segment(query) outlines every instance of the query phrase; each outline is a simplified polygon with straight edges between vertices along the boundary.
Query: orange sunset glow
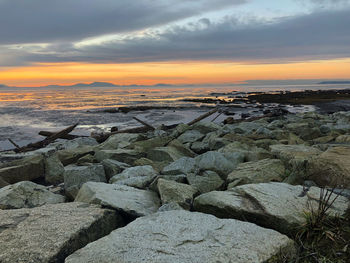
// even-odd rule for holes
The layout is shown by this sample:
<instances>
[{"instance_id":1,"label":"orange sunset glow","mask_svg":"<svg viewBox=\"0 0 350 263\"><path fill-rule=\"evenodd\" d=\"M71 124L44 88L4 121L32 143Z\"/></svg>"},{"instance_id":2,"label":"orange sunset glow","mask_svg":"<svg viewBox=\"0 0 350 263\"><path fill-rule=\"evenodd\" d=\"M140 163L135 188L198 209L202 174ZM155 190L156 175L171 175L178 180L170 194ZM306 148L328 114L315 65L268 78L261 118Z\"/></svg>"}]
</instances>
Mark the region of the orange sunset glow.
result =
<instances>
[{"instance_id":1,"label":"orange sunset glow","mask_svg":"<svg viewBox=\"0 0 350 263\"><path fill-rule=\"evenodd\" d=\"M207 61L198 62L148 63L110 64L66 63L37 64L32 66L24 67L9 68L0 72L0 78L1 82L16 86L33 86L53 84L71 84L79 82L92 82L98 80L108 81L116 84L125 85L133 84L146 85L150 85L158 83L181 84L224 83L242 82L251 79L317 79L334 78L341 79L350 78L350 58L345 59L313 61L278 64L273 63L269 64L254 64L225 62L221 61L217 62Z\"/></svg>"}]
</instances>

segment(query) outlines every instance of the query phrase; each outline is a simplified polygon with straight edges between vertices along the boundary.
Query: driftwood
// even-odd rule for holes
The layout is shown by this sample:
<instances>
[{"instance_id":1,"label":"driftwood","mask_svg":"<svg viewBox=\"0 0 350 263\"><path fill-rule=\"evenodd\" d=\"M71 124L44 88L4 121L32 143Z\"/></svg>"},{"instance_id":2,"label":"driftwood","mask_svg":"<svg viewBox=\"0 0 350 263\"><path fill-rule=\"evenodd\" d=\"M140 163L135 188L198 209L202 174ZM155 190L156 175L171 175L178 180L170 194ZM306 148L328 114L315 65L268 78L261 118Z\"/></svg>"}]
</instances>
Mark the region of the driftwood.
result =
<instances>
[{"instance_id":1,"label":"driftwood","mask_svg":"<svg viewBox=\"0 0 350 263\"><path fill-rule=\"evenodd\" d=\"M188 123L189 127L190 126L210 116L218 111L218 108L216 108L202 115Z\"/></svg>"},{"instance_id":2,"label":"driftwood","mask_svg":"<svg viewBox=\"0 0 350 263\"><path fill-rule=\"evenodd\" d=\"M147 127L151 129L151 130L155 130L155 128L146 122L141 120L136 117L133 117L133 119L134 119L142 124Z\"/></svg>"},{"instance_id":3,"label":"driftwood","mask_svg":"<svg viewBox=\"0 0 350 263\"><path fill-rule=\"evenodd\" d=\"M72 131L74 130L74 129L78 124L77 122L77 124L70 126L56 133L54 133L50 136L41 141L35 143L31 143L23 147L18 148L13 151L17 152L26 152L39 149L44 147L53 142L57 139L68 134Z\"/></svg>"},{"instance_id":4,"label":"driftwood","mask_svg":"<svg viewBox=\"0 0 350 263\"><path fill-rule=\"evenodd\" d=\"M74 139L81 137L90 137L88 136L81 135L77 135L65 134L67 135L63 135L58 138L63 139L71 140ZM49 137L53 135L54 134L55 134L54 132L46 131L41 131L40 130L39 135L46 137Z\"/></svg>"},{"instance_id":5,"label":"driftwood","mask_svg":"<svg viewBox=\"0 0 350 263\"><path fill-rule=\"evenodd\" d=\"M13 144L16 148L17 149L19 149L21 147L15 143L12 139L8 138L8 139L12 145Z\"/></svg>"}]
</instances>

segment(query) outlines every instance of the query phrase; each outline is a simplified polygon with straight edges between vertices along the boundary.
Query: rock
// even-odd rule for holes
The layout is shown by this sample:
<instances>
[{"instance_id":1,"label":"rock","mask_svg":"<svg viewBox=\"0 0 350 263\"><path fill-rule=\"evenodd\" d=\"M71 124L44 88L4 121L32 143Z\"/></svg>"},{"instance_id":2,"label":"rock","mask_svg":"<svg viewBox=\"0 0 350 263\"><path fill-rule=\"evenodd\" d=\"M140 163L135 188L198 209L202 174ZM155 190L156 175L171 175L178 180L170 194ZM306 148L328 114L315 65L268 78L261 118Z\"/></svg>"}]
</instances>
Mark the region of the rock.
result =
<instances>
[{"instance_id":1,"label":"rock","mask_svg":"<svg viewBox=\"0 0 350 263\"><path fill-rule=\"evenodd\" d=\"M220 189L223 185L225 183L218 174L212 171L205 171L201 174L196 174L192 173L187 175L187 179L190 185L197 189L200 193L204 193Z\"/></svg>"},{"instance_id":2,"label":"rock","mask_svg":"<svg viewBox=\"0 0 350 263\"><path fill-rule=\"evenodd\" d=\"M113 231L110 235L88 245L67 258L65 263L93 263L108 262L129 263L144 262L201 263L224 262L245 263L249 262L260 263L267 262L281 251L294 255L295 251L293 241L287 237L275 231L262 228L250 223L229 219L219 219L211 215L178 210L158 213L137 219L125 227Z\"/></svg>"},{"instance_id":3,"label":"rock","mask_svg":"<svg viewBox=\"0 0 350 263\"><path fill-rule=\"evenodd\" d=\"M44 162L45 166L45 181L48 183L56 185L62 183L64 180L64 175L63 177L64 171L64 167L57 155L58 154L54 154L52 155L47 157Z\"/></svg>"},{"instance_id":4,"label":"rock","mask_svg":"<svg viewBox=\"0 0 350 263\"><path fill-rule=\"evenodd\" d=\"M289 145L293 145L304 144L305 142L298 136L292 133L289 133L288 142Z\"/></svg>"},{"instance_id":5,"label":"rock","mask_svg":"<svg viewBox=\"0 0 350 263\"><path fill-rule=\"evenodd\" d=\"M235 186L239 185L255 183L273 182L282 182L285 177L286 177L286 173L285 168L281 160L277 159L265 159L255 162L248 162L239 164L236 169L229 174L227 178L227 182L229 183L228 188L229 189Z\"/></svg>"},{"instance_id":6,"label":"rock","mask_svg":"<svg viewBox=\"0 0 350 263\"><path fill-rule=\"evenodd\" d=\"M123 185L88 182L83 185L78 194L75 200L77 202L83 202L102 205L102 206L114 209L122 213L128 217L136 218L136 217L148 215L156 212L160 205L160 201L156 193L150 191L142 190L127 186Z\"/></svg>"},{"instance_id":7,"label":"rock","mask_svg":"<svg viewBox=\"0 0 350 263\"><path fill-rule=\"evenodd\" d=\"M153 161L162 162L172 162L183 157L183 155L182 154L178 152L172 147L156 147L148 152L146 157Z\"/></svg>"},{"instance_id":8,"label":"rock","mask_svg":"<svg viewBox=\"0 0 350 263\"><path fill-rule=\"evenodd\" d=\"M219 174L220 176L225 178L242 160L241 161L239 157L235 162L234 160L230 158L226 158L226 156L222 153L214 151L210 151L200 155L195 158L196 162L196 164L199 168L201 170L210 170L215 172Z\"/></svg>"},{"instance_id":9,"label":"rock","mask_svg":"<svg viewBox=\"0 0 350 263\"><path fill-rule=\"evenodd\" d=\"M106 177L109 182L109 180L110 178L117 174L121 172L125 169L130 167L130 165L125 163L120 162L115 160L109 159L104 159L106 160L102 160L101 164L103 165L105 172Z\"/></svg>"},{"instance_id":10,"label":"rock","mask_svg":"<svg viewBox=\"0 0 350 263\"><path fill-rule=\"evenodd\" d=\"M159 193L163 204L174 202L178 204L185 209L189 210L192 204L193 198L193 197L197 192L198 191L191 186L186 184L178 183L174 181L166 180L160 178L157 184Z\"/></svg>"},{"instance_id":11,"label":"rock","mask_svg":"<svg viewBox=\"0 0 350 263\"><path fill-rule=\"evenodd\" d=\"M23 262L48 263L56 263L63 262L66 257L78 249L82 248L87 244L109 234L112 230L124 224L114 211L107 210L94 206L90 206L80 203L62 203L64 204L47 205L31 209L23 208L25 209L5 210L0 212L0 242L1 246L0 255L0 262L5 263Z\"/></svg>"},{"instance_id":12,"label":"rock","mask_svg":"<svg viewBox=\"0 0 350 263\"><path fill-rule=\"evenodd\" d=\"M65 166L77 162L77 160L86 155L90 154L94 154L94 150L95 150L93 146L81 146L83 147L73 148L67 149L58 151L57 154L59 159L62 163Z\"/></svg>"},{"instance_id":13,"label":"rock","mask_svg":"<svg viewBox=\"0 0 350 263\"><path fill-rule=\"evenodd\" d=\"M294 186L282 183L274 183L250 184L239 186L227 191L215 191L203 194L195 198L194 205L195 210L200 212L209 213L222 218L233 218L252 222L264 227L274 229L282 233L289 235L295 234L298 228L307 221L303 213L308 210L310 206L317 210L320 193L320 188L311 187L305 196L301 196L303 192L303 186ZM346 198L339 196L334 203L329 212L331 216L340 215L344 215L348 207L348 201Z\"/></svg>"},{"instance_id":14,"label":"rock","mask_svg":"<svg viewBox=\"0 0 350 263\"><path fill-rule=\"evenodd\" d=\"M145 153L141 152L137 150L127 149L119 149L115 150L100 150L96 151L95 156L96 159L100 162L106 159L111 159L116 160L120 162L126 163L131 165L136 160L145 156Z\"/></svg>"},{"instance_id":15,"label":"rock","mask_svg":"<svg viewBox=\"0 0 350 263\"><path fill-rule=\"evenodd\" d=\"M47 204L51 204L62 203L65 201L65 197L61 195L55 194L47 190L46 187L34 183L29 181L23 181L12 185L9 185L0 189L0 209L10 209L27 208L31 208L41 206Z\"/></svg>"},{"instance_id":16,"label":"rock","mask_svg":"<svg viewBox=\"0 0 350 263\"><path fill-rule=\"evenodd\" d=\"M13 184L22 181L29 181L43 177L44 177L44 159L42 155L36 155L24 158L0 165L0 179L10 184Z\"/></svg>"},{"instance_id":17,"label":"rock","mask_svg":"<svg viewBox=\"0 0 350 263\"><path fill-rule=\"evenodd\" d=\"M115 184L120 184L138 188L143 189L144 189L149 186L158 174L157 173L150 165L145 165L147 166L138 166L127 168L121 173L116 175L111 178L110 183Z\"/></svg>"},{"instance_id":18,"label":"rock","mask_svg":"<svg viewBox=\"0 0 350 263\"><path fill-rule=\"evenodd\" d=\"M216 131L222 128L221 127L221 126L213 122L198 122L191 126L193 130L196 130L203 134L207 134L207 133Z\"/></svg>"},{"instance_id":19,"label":"rock","mask_svg":"<svg viewBox=\"0 0 350 263\"><path fill-rule=\"evenodd\" d=\"M159 208L158 211L159 212L163 212L177 210L184 210L179 204L174 202L169 202L171 203L166 203Z\"/></svg>"},{"instance_id":20,"label":"rock","mask_svg":"<svg viewBox=\"0 0 350 263\"><path fill-rule=\"evenodd\" d=\"M195 171L196 167L196 163L194 158L185 157L181 157L183 158L178 159L167 166L162 170L162 174L169 175L183 174L187 174Z\"/></svg>"},{"instance_id":21,"label":"rock","mask_svg":"<svg viewBox=\"0 0 350 263\"><path fill-rule=\"evenodd\" d=\"M120 148L124 148L132 144L132 143L140 140L144 138L143 137L141 134L139 134L120 133L111 136L104 142L98 146L98 149L103 150L114 150Z\"/></svg>"},{"instance_id":22,"label":"rock","mask_svg":"<svg viewBox=\"0 0 350 263\"><path fill-rule=\"evenodd\" d=\"M180 142L184 144L185 143L193 143L193 142L201 140L205 135L200 132L201 131L195 130L189 130L179 136L177 139Z\"/></svg>"},{"instance_id":23,"label":"rock","mask_svg":"<svg viewBox=\"0 0 350 263\"><path fill-rule=\"evenodd\" d=\"M48 145L48 148L53 147L57 150L69 149L82 148L80 147L94 146L98 145L97 141L94 138L90 137L80 137L70 140L59 140L55 142Z\"/></svg>"},{"instance_id":24,"label":"rock","mask_svg":"<svg viewBox=\"0 0 350 263\"><path fill-rule=\"evenodd\" d=\"M97 182L106 182L106 178L103 166L99 165L81 166L70 165L66 167L65 166L64 180L66 196L71 199L75 198L79 190L83 184L90 181Z\"/></svg>"},{"instance_id":25,"label":"rock","mask_svg":"<svg viewBox=\"0 0 350 263\"><path fill-rule=\"evenodd\" d=\"M339 136L334 140L338 143L350 143L350 135L341 135Z\"/></svg>"},{"instance_id":26,"label":"rock","mask_svg":"<svg viewBox=\"0 0 350 263\"><path fill-rule=\"evenodd\" d=\"M312 140L313 143L318 144L325 144L330 142L334 140L334 137L330 135L326 136L319 137L317 138Z\"/></svg>"},{"instance_id":27,"label":"rock","mask_svg":"<svg viewBox=\"0 0 350 263\"><path fill-rule=\"evenodd\" d=\"M206 152L210 150L209 147L209 143L207 142L197 141L191 144L191 150L198 154L201 154Z\"/></svg>"},{"instance_id":28,"label":"rock","mask_svg":"<svg viewBox=\"0 0 350 263\"><path fill-rule=\"evenodd\" d=\"M243 156L244 161L256 161L272 157L272 154L268 151L262 148L256 147L257 146L252 146L239 142L233 142L220 149L219 152L224 153L241 153Z\"/></svg>"},{"instance_id":29,"label":"rock","mask_svg":"<svg viewBox=\"0 0 350 263\"><path fill-rule=\"evenodd\" d=\"M142 152L146 152L151 149L154 148L158 147L162 147L169 143L173 138L173 137L168 136L164 136L160 137L158 136L147 140L139 141L136 142L131 145L133 145L135 149L137 149Z\"/></svg>"},{"instance_id":30,"label":"rock","mask_svg":"<svg viewBox=\"0 0 350 263\"><path fill-rule=\"evenodd\" d=\"M350 147L344 147L334 147L330 148L326 151L318 156L310 160L307 171L308 175L308 179L312 180L320 186L333 186L346 188L350 188Z\"/></svg>"},{"instance_id":31,"label":"rock","mask_svg":"<svg viewBox=\"0 0 350 263\"><path fill-rule=\"evenodd\" d=\"M9 185L9 183L5 181L0 177L0 188L4 187L8 185Z\"/></svg>"},{"instance_id":32,"label":"rock","mask_svg":"<svg viewBox=\"0 0 350 263\"><path fill-rule=\"evenodd\" d=\"M76 163L78 165L83 165L83 166L88 164L97 163L97 161L94 156L95 155L89 154L86 155L78 159Z\"/></svg>"}]
</instances>

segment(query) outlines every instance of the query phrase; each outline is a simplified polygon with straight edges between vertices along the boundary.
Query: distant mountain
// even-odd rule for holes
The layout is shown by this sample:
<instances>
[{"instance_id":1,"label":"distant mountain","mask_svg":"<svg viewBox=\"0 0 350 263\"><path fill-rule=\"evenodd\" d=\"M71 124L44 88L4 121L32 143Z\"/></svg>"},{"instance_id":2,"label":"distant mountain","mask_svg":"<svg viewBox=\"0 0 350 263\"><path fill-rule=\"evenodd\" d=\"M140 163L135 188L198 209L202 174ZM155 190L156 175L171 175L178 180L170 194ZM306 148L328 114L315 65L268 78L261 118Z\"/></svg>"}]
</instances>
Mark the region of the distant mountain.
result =
<instances>
[{"instance_id":1,"label":"distant mountain","mask_svg":"<svg viewBox=\"0 0 350 263\"><path fill-rule=\"evenodd\" d=\"M119 85L116 85L112 83L106 82L94 82L92 83L80 83L69 86L70 87L119 87Z\"/></svg>"},{"instance_id":2,"label":"distant mountain","mask_svg":"<svg viewBox=\"0 0 350 263\"><path fill-rule=\"evenodd\" d=\"M324 82L320 82L317 84L350 84L350 81L322 81Z\"/></svg>"},{"instance_id":3,"label":"distant mountain","mask_svg":"<svg viewBox=\"0 0 350 263\"><path fill-rule=\"evenodd\" d=\"M6 85L0 84L0 88L5 88L9 86Z\"/></svg>"}]
</instances>

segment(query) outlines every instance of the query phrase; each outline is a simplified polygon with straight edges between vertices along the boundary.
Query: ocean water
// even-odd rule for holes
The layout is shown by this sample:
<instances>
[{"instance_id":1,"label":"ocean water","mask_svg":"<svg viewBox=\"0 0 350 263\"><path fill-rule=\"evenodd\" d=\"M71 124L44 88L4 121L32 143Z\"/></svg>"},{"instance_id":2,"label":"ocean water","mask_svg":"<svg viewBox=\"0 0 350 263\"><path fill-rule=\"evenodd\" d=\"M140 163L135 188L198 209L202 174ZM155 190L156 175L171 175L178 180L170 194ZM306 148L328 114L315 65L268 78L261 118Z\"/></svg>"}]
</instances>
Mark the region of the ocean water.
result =
<instances>
[{"instance_id":1,"label":"ocean water","mask_svg":"<svg viewBox=\"0 0 350 263\"><path fill-rule=\"evenodd\" d=\"M120 129L135 127L140 125L131 117L136 116L154 125L188 122L208 110L205 106L213 106L213 104L186 102L182 99L207 98L228 98L224 95L214 95L210 93L229 93L243 95L238 92L264 92L284 90L295 90L345 88L341 85L296 85L254 86L201 87L196 86L182 87L156 87L104 87L98 88L86 87L68 88L64 87L54 88L0 88L0 150L13 148L7 138L14 140L18 145L22 146L44 138L38 135L39 130L55 131L76 123L80 124L73 133L87 135L96 130L107 131L115 125ZM171 109L134 111L127 114L102 112L102 109L123 107L121 106L160 106L175 107ZM259 112L253 105L246 105L246 107L234 109L237 111L236 117L245 112ZM302 111L315 110L311 107L298 107L291 110ZM219 122L228 117L223 114L214 121Z\"/></svg>"}]
</instances>

